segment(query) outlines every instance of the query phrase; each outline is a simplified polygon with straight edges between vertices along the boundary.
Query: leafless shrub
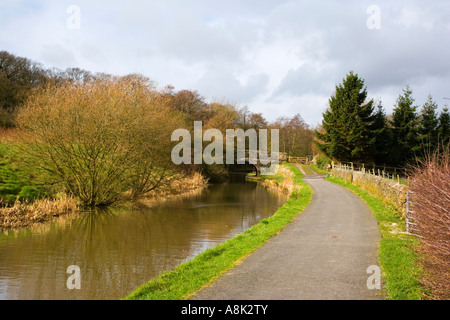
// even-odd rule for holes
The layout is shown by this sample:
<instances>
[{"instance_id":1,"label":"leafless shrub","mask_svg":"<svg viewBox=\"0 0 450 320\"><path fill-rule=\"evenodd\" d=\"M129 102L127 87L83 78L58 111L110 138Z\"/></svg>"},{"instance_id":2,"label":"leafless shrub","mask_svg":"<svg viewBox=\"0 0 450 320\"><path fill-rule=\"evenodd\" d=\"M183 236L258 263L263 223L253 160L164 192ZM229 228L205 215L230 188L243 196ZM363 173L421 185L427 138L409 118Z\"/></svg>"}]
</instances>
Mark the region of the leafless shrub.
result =
<instances>
[{"instance_id":1,"label":"leafless shrub","mask_svg":"<svg viewBox=\"0 0 450 320\"><path fill-rule=\"evenodd\" d=\"M167 182L174 174L170 157L172 143L170 137L173 130L182 126L163 98L146 78L135 76L119 78L113 77L98 79L85 83L65 83L56 87L51 85L32 94L25 105L18 113L17 123L23 135L22 149L30 164L46 171L63 183L67 192L77 197L87 206L109 205L120 200L136 199Z\"/></svg>"},{"instance_id":2,"label":"leafless shrub","mask_svg":"<svg viewBox=\"0 0 450 320\"><path fill-rule=\"evenodd\" d=\"M410 181L411 189L413 192L413 212L412 217L414 221L414 233L420 236L421 245L419 249L423 257L423 264L426 275L423 282L430 292L429 297L432 299L444 299L446 300L450 298L450 184L450 150L448 145L442 153L430 155L427 159L415 167Z\"/></svg>"}]
</instances>

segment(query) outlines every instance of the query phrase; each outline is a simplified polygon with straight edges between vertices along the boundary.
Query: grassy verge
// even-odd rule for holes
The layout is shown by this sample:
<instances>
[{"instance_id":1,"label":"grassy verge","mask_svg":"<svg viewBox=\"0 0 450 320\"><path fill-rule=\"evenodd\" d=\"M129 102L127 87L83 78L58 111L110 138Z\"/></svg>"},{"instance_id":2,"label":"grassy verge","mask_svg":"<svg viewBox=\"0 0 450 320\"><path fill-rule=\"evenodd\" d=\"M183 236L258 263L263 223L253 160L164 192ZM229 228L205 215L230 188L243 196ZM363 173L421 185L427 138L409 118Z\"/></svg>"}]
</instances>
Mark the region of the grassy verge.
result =
<instances>
[{"instance_id":1,"label":"grassy verge","mask_svg":"<svg viewBox=\"0 0 450 320\"><path fill-rule=\"evenodd\" d=\"M405 233L406 228L405 221L400 218L400 214L390 205L378 198L350 183L345 182L343 179L335 177L328 177L327 180L347 188L364 200L378 221L382 238L379 243L378 258L384 282L384 288L387 298L391 300L420 300L424 295L424 291L419 279L422 277L422 270L419 263L419 258L414 249L419 243L416 238Z\"/></svg>"},{"instance_id":2,"label":"grassy verge","mask_svg":"<svg viewBox=\"0 0 450 320\"><path fill-rule=\"evenodd\" d=\"M306 174L316 174L315 170L312 169L310 165L306 165L302 164L300 165L303 170Z\"/></svg>"},{"instance_id":3,"label":"grassy verge","mask_svg":"<svg viewBox=\"0 0 450 320\"><path fill-rule=\"evenodd\" d=\"M310 164L310 167L316 172L320 174L322 174L327 175L328 173L328 172L324 170L319 168L316 164Z\"/></svg>"},{"instance_id":4,"label":"grassy verge","mask_svg":"<svg viewBox=\"0 0 450 320\"><path fill-rule=\"evenodd\" d=\"M130 300L184 300L192 296L203 287L212 283L227 271L234 267L269 239L277 234L288 224L310 203L312 196L312 189L302 181L302 173L294 165L285 165L295 174L292 181L301 188L292 193L289 199L272 217L262 220L256 225L244 232L218 246L207 250L189 261L178 266L175 270L166 272L144 284L124 298Z\"/></svg>"}]
</instances>

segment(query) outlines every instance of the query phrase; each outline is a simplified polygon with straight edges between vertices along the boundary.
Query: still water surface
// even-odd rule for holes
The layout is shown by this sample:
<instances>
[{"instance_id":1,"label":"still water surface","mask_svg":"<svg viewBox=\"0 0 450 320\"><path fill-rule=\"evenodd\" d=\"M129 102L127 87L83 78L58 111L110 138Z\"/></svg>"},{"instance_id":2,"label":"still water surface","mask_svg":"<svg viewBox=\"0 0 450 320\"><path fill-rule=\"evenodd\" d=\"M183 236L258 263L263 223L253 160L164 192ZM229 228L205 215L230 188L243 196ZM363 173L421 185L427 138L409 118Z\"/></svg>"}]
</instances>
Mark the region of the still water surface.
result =
<instances>
[{"instance_id":1,"label":"still water surface","mask_svg":"<svg viewBox=\"0 0 450 320\"><path fill-rule=\"evenodd\" d=\"M22 230L18 233L0 234L0 299L120 299L140 285L164 271L173 269L179 264L192 258L203 251L227 240L247 229L261 220L271 216L288 198L252 182L231 182L225 184L211 186L193 195L164 202L155 207L142 209L116 209L86 214L74 219L47 224L42 228ZM72 265L79 266L81 273L81 289L68 290L66 282L69 276L66 269Z\"/></svg>"}]
</instances>

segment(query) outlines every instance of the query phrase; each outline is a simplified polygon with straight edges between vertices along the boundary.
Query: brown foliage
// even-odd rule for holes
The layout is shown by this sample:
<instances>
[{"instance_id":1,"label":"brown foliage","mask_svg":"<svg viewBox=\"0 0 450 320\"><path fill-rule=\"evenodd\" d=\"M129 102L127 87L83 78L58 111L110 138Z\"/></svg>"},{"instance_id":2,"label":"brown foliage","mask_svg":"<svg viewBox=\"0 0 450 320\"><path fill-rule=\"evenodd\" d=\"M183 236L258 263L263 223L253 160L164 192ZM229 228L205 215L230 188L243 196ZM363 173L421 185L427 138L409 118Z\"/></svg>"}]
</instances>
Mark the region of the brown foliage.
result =
<instances>
[{"instance_id":1,"label":"brown foliage","mask_svg":"<svg viewBox=\"0 0 450 320\"><path fill-rule=\"evenodd\" d=\"M435 299L450 299L450 263L450 151L448 146L443 153L431 155L420 165L415 168L411 180L411 189L413 192L413 207L414 213L411 215L415 222L413 233L419 235L421 243L420 250L424 257L423 262L426 275L424 283L430 291L430 298Z\"/></svg>"},{"instance_id":2,"label":"brown foliage","mask_svg":"<svg viewBox=\"0 0 450 320\"><path fill-rule=\"evenodd\" d=\"M18 130L15 128L1 128L0 126L0 143L2 144L6 143L17 142L18 140Z\"/></svg>"},{"instance_id":3,"label":"brown foliage","mask_svg":"<svg viewBox=\"0 0 450 320\"><path fill-rule=\"evenodd\" d=\"M312 146L313 142L313 132L306 123L305 123L300 114L297 114L291 118L283 117L280 118L270 126L274 129L279 129L280 141L280 152L286 152L288 156L297 156L302 157L311 155L313 152Z\"/></svg>"},{"instance_id":4,"label":"brown foliage","mask_svg":"<svg viewBox=\"0 0 450 320\"><path fill-rule=\"evenodd\" d=\"M79 211L78 205L76 200L71 197L63 196L55 200L47 199L37 200L30 205L18 202L11 208L0 208L0 228L7 229L30 227L36 224L49 221L59 216Z\"/></svg>"},{"instance_id":5,"label":"brown foliage","mask_svg":"<svg viewBox=\"0 0 450 320\"><path fill-rule=\"evenodd\" d=\"M295 174L290 170L283 166L279 166L278 175L284 178L280 181L273 179L265 179L263 182L263 186L276 190L281 193L288 195L290 195L294 192L298 195L301 188L301 186L294 184L294 178Z\"/></svg>"},{"instance_id":6,"label":"brown foliage","mask_svg":"<svg viewBox=\"0 0 450 320\"><path fill-rule=\"evenodd\" d=\"M37 90L28 100L25 106L19 112L16 122L24 134L23 152L27 155L31 165L37 166L47 171L56 179L63 183L67 191L80 199L86 205L107 205L122 199L135 199L165 183L172 173L170 155L172 143L170 138L172 131L182 125L178 119L171 111L165 99L157 93L150 82L145 78L133 75L121 78L107 77L84 83L67 82L57 86L48 86L42 90Z\"/></svg>"}]
</instances>

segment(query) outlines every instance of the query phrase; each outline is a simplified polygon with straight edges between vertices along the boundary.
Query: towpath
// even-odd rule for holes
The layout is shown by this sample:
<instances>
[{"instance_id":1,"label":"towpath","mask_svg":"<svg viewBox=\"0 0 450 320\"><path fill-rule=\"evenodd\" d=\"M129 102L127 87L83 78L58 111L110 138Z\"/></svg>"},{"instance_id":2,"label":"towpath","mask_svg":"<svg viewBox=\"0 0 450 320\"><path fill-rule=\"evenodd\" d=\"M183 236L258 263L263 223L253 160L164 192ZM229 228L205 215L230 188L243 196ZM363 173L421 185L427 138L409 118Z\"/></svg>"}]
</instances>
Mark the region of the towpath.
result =
<instances>
[{"instance_id":1,"label":"towpath","mask_svg":"<svg viewBox=\"0 0 450 320\"><path fill-rule=\"evenodd\" d=\"M225 274L210 286L201 290L191 300L363 300L383 299L380 290L367 288L367 280L372 274L366 270L371 266L377 266L377 252L380 235L376 220L364 202L347 189L327 181L321 175L307 175L303 180L313 188L313 198L311 204L291 223L282 231L253 253L240 264Z\"/></svg>"}]
</instances>

